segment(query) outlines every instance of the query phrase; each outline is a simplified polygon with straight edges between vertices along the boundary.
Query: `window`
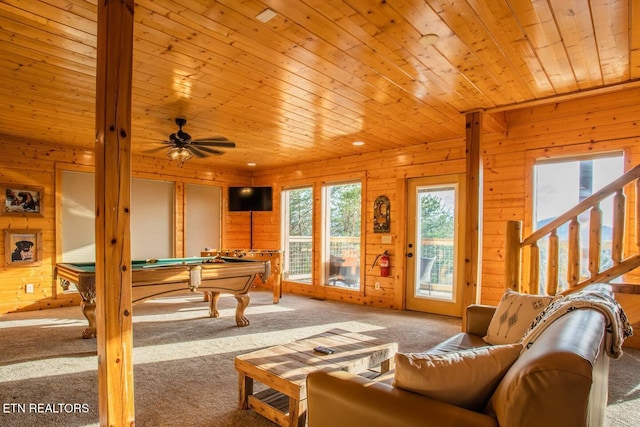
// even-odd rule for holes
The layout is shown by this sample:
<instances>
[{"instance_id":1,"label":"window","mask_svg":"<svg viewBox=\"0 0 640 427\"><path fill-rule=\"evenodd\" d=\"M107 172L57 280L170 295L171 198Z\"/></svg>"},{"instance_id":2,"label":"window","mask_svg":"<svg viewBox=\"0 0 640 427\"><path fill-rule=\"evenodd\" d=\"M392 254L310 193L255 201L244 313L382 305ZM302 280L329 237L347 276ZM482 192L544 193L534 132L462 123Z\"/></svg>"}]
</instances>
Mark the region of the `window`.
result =
<instances>
[{"instance_id":1,"label":"window","mask_svg":"<svg viewBox=\"0 0 640 427\"><path fill-rule=\"evenodd\" d=\"M221 242L220 230L221 218L221 188L216 186L211 186L192 184L185 184L185 249L184 253L185 257L199 256L205 248L220 248Z\"/></svg>"},{"instance_id":2,"label":"window","mask_svg":"<svg viewBox=\"0 0 640 427\"><path fill-rule=\"evenodd\" d=\"M166 258L173 256L174 210L174 182L133 178L131 182L131 259ZM62 170L61 208L62 262L88 262L95 261L95 178L94 173Z\"/></svg>"},{"instance_id":3,"label":"window","mask_svg":"<svg viewBox=\"0 0 640 427\"><path fill-rule=\"evenodd\" d=\"M90 262L95 261L95 189L94 174L89 173L63 170L62 172L61 211L62 255L61 262Z\"/></svg>"},{"instance_id":4,"label":"window","mask_svg":"<svg viewBox=\"0 0 640 427\"><path fill-rule=\"evenodd\" d=\"M361 184L359 182L328 185L324 187L324 216L325 220L324 229L324 257L326 268L325 274L327 285L355 289L360 289L361 270L360 266L361 254L361 228L362 218L361 214L362 194Z\"/></svg>"},{"instance_id":5,"label":"window","mask_svg":"<svg viewBox=\"0 0 640 427\"><path fill-rule=\"evenodd\" d=\"M539 229L586 198L623 174L624 170L622 153L613 153L607 156L548 160L538 162L534 167L534 178L533 229ZM600 206L603 216L601 243L600 270L611 267L611 252L612 230L613 200L609 197L601 202ZM568 223L558 229L559 245L559 289L567 289L567 265ZM589 211L577 218L580 224L581 278L588 277ZM548 240L546 239L540 243L540 293L545 288L546 281L548 254Z\"/></svg>"},{"instance_id":6,"label":"window","mask_svg":"<svg viewBox=\"0 0 640 427\"><path fill-rule=\"evenodd\" d=\"M174 213L174 183L168 181L152 180L133 178L131 182L131 217L130 221L131 239L131 259L167 258L173 256Z\"/></svg>"},{"instance_id":7,"label":"window","mask_svg":"<svg viewBox=\"0 0 640 427\"><path fill-rule=\"evenodd\" d=\"M307 188L289 189L282 192L283 204L283 233L284 261L283 272L286 280L308 284L312 284L313 256L313 192L312 187Z\"/></svg>"}]
</instances>

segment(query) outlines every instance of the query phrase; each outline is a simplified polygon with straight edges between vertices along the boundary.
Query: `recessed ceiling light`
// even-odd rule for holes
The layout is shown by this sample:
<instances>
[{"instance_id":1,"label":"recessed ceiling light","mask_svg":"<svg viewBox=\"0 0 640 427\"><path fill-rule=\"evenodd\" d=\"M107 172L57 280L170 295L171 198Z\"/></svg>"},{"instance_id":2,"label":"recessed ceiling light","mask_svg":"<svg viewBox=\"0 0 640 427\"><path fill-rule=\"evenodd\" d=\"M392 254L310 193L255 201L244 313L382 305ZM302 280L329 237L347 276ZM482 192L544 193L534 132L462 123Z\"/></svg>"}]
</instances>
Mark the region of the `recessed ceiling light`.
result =
<instances>
[{"instance_id":1,"label":"recessed ceiling light","mask_svg":"<svg viewBox=\"0 0 640 427\"><path fill-rule=\"evenodd\" d=\"M433 44L439 40L439 36L433 33L429 33L424 35L419 39L419 42L423 45L428 46Z\"/></svg>"},{"instance_id":2,"label":"recessed ceiling light","mask_svg":"<svg viewBox=\"0 0 640 427\"><path fill-rule=\"evenodd\" d=\"M268 8L267 8L256 16L256 20L257 19L263 23L265 23L274 18L277 14L276 12Z\"/></svg>"},{"instance_id":3,"label":"recessed ceiling light","mask_svg":"<svg viewBox=\"0 0 640 427\"><path fill-rule=\"evenodd\" d=\"M256 163L254 162L248 162L247 165L251 167L257 166L256 165Z\"/></svg>"},{"instance_id":4,"label":"recessed ceiling light","mask_svg":"<svg viewBox=\"0 0 640 427\"><path fill-rule=\"evenodd\" d=\"M351 143L353 144L351 145L358 146L363 146L365 143L362 141L355 141Z\"/></svg>"}]
</instances>

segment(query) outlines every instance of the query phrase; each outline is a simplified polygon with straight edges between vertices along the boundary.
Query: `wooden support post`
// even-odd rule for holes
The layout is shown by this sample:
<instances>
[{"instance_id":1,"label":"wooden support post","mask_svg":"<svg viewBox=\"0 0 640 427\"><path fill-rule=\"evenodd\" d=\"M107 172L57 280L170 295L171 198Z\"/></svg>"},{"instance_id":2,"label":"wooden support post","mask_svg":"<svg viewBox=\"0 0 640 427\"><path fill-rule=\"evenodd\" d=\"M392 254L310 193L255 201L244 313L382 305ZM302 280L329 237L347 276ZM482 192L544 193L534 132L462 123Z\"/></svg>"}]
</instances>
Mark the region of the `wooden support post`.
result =
<instances>
[{"instance_id":1,"label":"wooden support post","mask_svg":"<svg viewBox=\"0 0 640 427\"><path fill-rule=\"evenodd\" d=\"M521 221L508 221L505 236L505 252L504 256L505 260L505 289L509 288L516 291L520 290L521 260L522 225Z\"/></svg>"},{"instance_id":2,"label":"wooden support post","mask_svg":"<svg viewBox=\"0 0 640 427\"><path fill-rule=\"evenodd\" d=\"M99 417L101 426L125 427L135 425L132 350L130 221L131 140L131 98L134 0L106 0L97 3L98 21L96 105L96 263L96 297Z\"/></svg>"},{"instance_id":3,"label":"wooden support post","mask_svg":"<svg viewBox=\"0 0 640 427\"><path fill-rule=\"evenodd\" d=\"M483 117L481 112L474 112L466 115L466 188L465 225L465 255L464 276L466 285L463 300L463 307L476 302L480 267L479 249L480 245L480 205L481 195L480 148L482 136ZM466 321L463 309L463 326Z\"/></svg>"},{"instance_id":4,"label":"wooden support post","mask_svg":"<svg viewBox=\"0 0 640 427\"><path fill-rule=\"evenodd\" d=\"M635 236L636 250L640 250L640 178L635 183L635 205L636 209L635 226Z\"/></svg>"}]
</instances>

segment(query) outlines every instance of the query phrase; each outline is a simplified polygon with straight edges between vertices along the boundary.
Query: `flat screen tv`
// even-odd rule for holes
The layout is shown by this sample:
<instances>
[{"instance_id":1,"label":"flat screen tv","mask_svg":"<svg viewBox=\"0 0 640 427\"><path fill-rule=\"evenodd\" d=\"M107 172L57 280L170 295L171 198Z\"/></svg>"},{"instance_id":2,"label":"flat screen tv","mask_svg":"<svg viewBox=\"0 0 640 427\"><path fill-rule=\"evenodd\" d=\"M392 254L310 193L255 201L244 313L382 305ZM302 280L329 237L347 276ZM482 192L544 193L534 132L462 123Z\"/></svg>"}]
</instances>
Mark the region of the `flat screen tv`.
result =
<instances>
[{"instance_id":1,"label":"flat screen tv","mask_svg":"<svg viewBox=\"0 0 640 427\"><path fill-rule=\"evenodd\" d=\"M228 199L229 203L229 211L272 211L272 187L252 187L229 187L229 195Z\"/></svg>"}]
</instances>

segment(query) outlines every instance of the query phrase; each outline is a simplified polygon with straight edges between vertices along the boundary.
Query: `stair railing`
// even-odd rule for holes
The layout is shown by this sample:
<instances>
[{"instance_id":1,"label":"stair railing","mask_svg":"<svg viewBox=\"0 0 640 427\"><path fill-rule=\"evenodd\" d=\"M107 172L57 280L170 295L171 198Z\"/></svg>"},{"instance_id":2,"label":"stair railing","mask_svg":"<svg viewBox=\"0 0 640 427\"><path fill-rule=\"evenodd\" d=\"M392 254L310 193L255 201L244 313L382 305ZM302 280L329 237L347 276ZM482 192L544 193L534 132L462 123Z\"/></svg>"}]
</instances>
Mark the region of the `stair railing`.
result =
<instances>
[{"instance_id":1,"label":"stair railing","mask_svg":"<svg viewBox=\"0 0 640 427\"><path fill-rule=\"evenodd\" d=\"M549 295L558 295L559 245L558 229L568 222L568 253L567 278L568 288L560 293L565 294L577 291L591 283L600 282L606 283L640 266L640 184L640 164L626 173L522 240L522 221L508 221L505 238L505 287L522 292L533 294L539 293L540 252L538 242L548 236L547 282L545 292ZM600 271L601 236L602 232L602 211L599 204L613 193L612 267ZM623 250L625 227L627 220L625 187L635 181L635 248L630 249L631 254L623 259ZM577 217L588 212L589 218L588 278L580 279L580 224ZM528 276L526 289L522 285L522 253L525 248L529 248Z\"/></svg>"}]
</instances>

